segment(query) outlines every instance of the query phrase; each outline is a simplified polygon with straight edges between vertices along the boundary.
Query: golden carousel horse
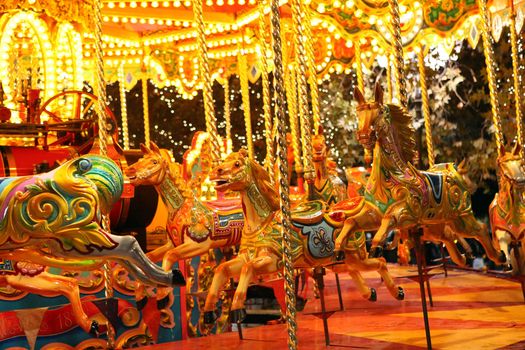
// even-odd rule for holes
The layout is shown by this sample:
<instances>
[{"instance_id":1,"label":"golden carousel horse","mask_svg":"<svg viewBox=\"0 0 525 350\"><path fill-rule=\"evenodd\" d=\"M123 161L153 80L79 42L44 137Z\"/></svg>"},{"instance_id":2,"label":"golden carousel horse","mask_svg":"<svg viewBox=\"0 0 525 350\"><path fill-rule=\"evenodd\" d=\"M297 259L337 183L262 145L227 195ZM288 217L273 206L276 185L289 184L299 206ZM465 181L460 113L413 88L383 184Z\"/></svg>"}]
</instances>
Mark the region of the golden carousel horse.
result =
<instances>
[{"instance_id":1,"label":"golden carousel horse","mask_svg":"<svg viewBox=\"0 0 525 350\"><path fill-rule=\"evenodd\" d=\"M244 218L239 200L227 200L203 202L196 197L184 178L181 165L173 161L169 152L165 149L161 149L152 141L149 148L142 144L140 146L144 156L124 171L133 185L153 185L168 209L168 220L166 227L169 237L166 244L148 253L148 257L154 261L162 260L162 268L168 272L176 261L201 255L207 253L210 249L233 246L239 243L244 223ZM167 291L157 291L158 300L165 299Z\"/></svg>"},{"instance_id":2,"label":"golden carousel horse","mask_svg":"<svg viewBox=\"0 0 525 350\"><path fill-rule=\"evenodd\" d=\"M216 182L216 191L235 191L240 193L245 219L245 224L242 235L239 253L234 259L221 263L216 270L204 307L204 319L206 323L213 323L217 317L215 310L220 290L230 278L240 277L230 312L232 322L238 322L243 319L245 314L244 303L248 286L259 276L282 271L282 235L281 230L282 222L279 207L279 197L265 169L254 161L249 159L245 149L231 154L218 166L213 169L210 175L210 180ZM326 205L323 201L311 201L300 204L292 211L292 252L295 268L310 268L330 265L334 263L334 239L339 234L342 223L329 217ZM363 297L371 299L375 298L375 290L367 288L359 270L375 270L381 275L387 288L393 297L399 300L404 299L404 290L400 287L396 286L387 269L386 261L382 258L367 259L364 234L352 245L345 248L346 256L344 267L357 284Z\"/></svg>"},{"instance_id":3,"label":"golden carousel horse","mask_svg":"<svg viewBox=\"0 0 525 350\"><path fill-rule=\"evenodd\" d=\"M520 147L518 144L512 152L506 152L502 157L498 158L498 171L499 191L496 195L489 208L489 216L492 230L495 236L496 244L499 245L507 256L507 263L511 265L513 274L521 274L525 272L525 267L522 242L524 241L525 235L525 165L523 160L520 155ZM514 249L514 254L510 254L509 248Z\"/></svg>"},{"instance_id":4,"label":"golden carousel horse","mask_svg":"<svg viewBox=\"0 0 525 350\"><path fill-rule=\"evenodd\" d=\"M96 155L86 155L76 159L69 160L51 172L31 176L0 178L0 258L11 260L12 269L5 269L1 272L0 285L10 285L19 290L47 295L63 294L70 300L77 322L84 330L98 333L97 320L90 320L82 308L76 280L62 276L55 275L45 272L43 265L67 269L88 270L99 266L107 261L113 261L122 265L136 278L144 283L162 286L184 285L184 279L179 270L166 272L149 260L134 237L114 235L103 229L99 223L102 215L109 214L114 203L119 199L123 189L123 179L121 170L110 158Z\"/></svg>"},{"instance_id":5,"label":"golden carousel horse","mask_svg":"<svg viewBox=\"0 0 525 350\"><path fill-rule=\"evenodd\" d=\"M329 206L347 198L347 190L343 181L338 177L333 163L329 158L329 150L326 144L326 141L320 126L319 131L316 135L312 135L312 157L315 173L315 177L312 183L308 183L310 192L309 200L314 200L318 199L323 201Z\"/></svg>"},{"instance_id":6,"label":"golden carousel horse","mask_svg":"<svg viewBox=\"0 0 525 350\"><path fill-rule=\"evenodd\" d=\"M455 261L464 264L464 257L453 257L458 248L452 243L455 237L475 238L482 244L488 257L496 263L505 262L505 256L494 248L486 225L476 220L472 211L470 194L463 178L452 163L438 164L427 171L419 171L411 164L415 150L415 132L411 124L411 116L399 106L383 103L383 93L378 83L375 89L375 102L367 102L357 87L354 94L358 102L357 110L358 122L358 140L366 148L373 151L373 165L364 196L358 205L345 213L346 218L343 230L336 241L336 250L342 253L345 248L347 239L352 238L355 232L377 230L372 241L370 256L377 256L389 232L393 230L410 230L421 226L424 232L423 239L443 241Z\"/></svg>"}]
</instances>

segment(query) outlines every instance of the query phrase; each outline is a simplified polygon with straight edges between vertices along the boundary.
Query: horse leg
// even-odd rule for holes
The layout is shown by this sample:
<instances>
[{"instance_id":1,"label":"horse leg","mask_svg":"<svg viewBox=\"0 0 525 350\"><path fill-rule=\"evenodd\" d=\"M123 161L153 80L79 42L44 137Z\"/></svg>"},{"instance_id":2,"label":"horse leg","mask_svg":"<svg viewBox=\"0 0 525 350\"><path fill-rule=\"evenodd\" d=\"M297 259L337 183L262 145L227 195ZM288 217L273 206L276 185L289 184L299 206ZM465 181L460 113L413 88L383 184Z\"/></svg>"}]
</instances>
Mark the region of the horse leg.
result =
<instances>
[{"instance_id":1,"label":"horse leg","mask_svg":"<svg viewBox=\"0 0 525 350\"><path fill-rule=\"evenodd\" d=\"M173 242L171 240L167 240L169 241L165 244L157 248L152 251L147 253L146 255L151 261L156 262L162 260L167 252L174 248Z\"/></svg>"},{"instance_id":2,"label":"horse leg","mask_svg":"<svg viewBox=\"0 0 525 350\"><path fill-rule=\"evenodd\" d=\"M202 242L196 242L190 239L189 239L184 243L168 251L164 256L162 262L162 268L166 271L170 271L174 263L179 260L189 258L206 254L209 250L219 246L224 246L227 240L222 240L214 241L208 238L208 239ZM165 308L167 304L167 298L172 288L157 288L157 297L159 310Z\"/></svg>"},{"instance_id":3,"label":"horse leg","mask_svg":"<svg viewBox=\"0 0 525 350\"><path fill-rule=\"evenodd\" d=\"M245 264L242 268L238 283L233 300L230 313L233 317L232 322L240 322L245 317L246 313L244 306L248 287L253 280L255 276L259 275L272 273L277 271L277 263L278 259L274 254L264 255L259 256Z\"/></svg>"},{"instance_id":4,"label":"horse leg","mask_svg":"<svg viewBox=\"0 0 525 350\"><path fill-rule=\"evenodd\" d=\"M382 252L384 243L388 233L394 225L394 219L391 217L384 217L381 221L379 228L372 239L372 242L369 254L369 257L376 258L382 256Z\"/></svg>"},{"instance_id":5,"label":"horse leg","mask_svg":"<svg viewBox=\"0 0 525 350\"><path fill-rule=\"evenodd\" d=\"M473 259L473 253L472 248L468 243L463 237L457 236L456 238L458 243L459 243L464 250L465 252L466 257L470 259Z\"/></svg>"},{"instance_id":6,"label":"horse leg","mask_svg":"<svg viewBox=\"0 0 525 350\"><path fill-rule=\"evenodd\" d=\"M510 264L511 262L510 252L509 247L512 241L512 237L508 231L497 229L495 232L495 236L497 239L500 247L505 254L507 260L507 264Z\"/></svg>"},{"instance_id":7,"label":"horse leg","mask_svg":"<svg viewBox=\"0 0 525 350\"><path fill-rule=\"evenodd\" d=\"M130 235L123 236L119 236L106 233L112 241L116 242L117 246L111 250L104 250L100 251L96 249L89 253L89 257L93 258L95 257L102 258L106 260L119 260L125 262L124 265L131 269L135 272L136 276L143 280L146 275L144 283L149 283L153 282L162 286L171 286L176 285L181 286L185 285L184 277L178 269L174 269L170 272L166 272L150 260L142 250L136 239ZM83 254L73 250L65 252L61 249L58 253L66 257L86 257Z\"/></svg>"},{"instance_id":8,"label":"horse leg","mask_svg":"<svg viewBox=\"0 0 525 350\"><path fill-rule=\"evenodd\" d=\"M451 228L462 236L474 238L480 242L489 258L490 259L497 264L501 264L507 261L505 253L501 251L499 252L496 250L491 239L486 225L476 220L473 215L469 215L469 216L457 219L451 222Z\"/></svg>"},{"instance_id":9,"label":"horse leg","mask_svg":"<svg viewBox=\"0 0 525 350\"><path fill-rule=\"evenodd\" d=\"M445 240L442 242L444 243L451 258L453 262L457 264L458 266L465 267L466 265L466 258L462 255L460 253L455 243L451 241Z\"/></svg>"},{"instance_id":10,"label":"horse leg","mask_svg":"<svg viewBox=\"0 0 525 350\"><path fill-rule=\"evenodd\" d=\"M347 254L347 258L345 261L346 264L357 270L362 271L367 271L374 270L378 272L382 278L387 288L392 296L398 300L404 300L404 291L402 287L396 286L387 268L386 262L384 258L368 258L362 259L355 255L355 254Z\"/></svg>"},{"instance_id":11,"label":"horse leg","mask_svg":"<svg viewBox=\"0 0 525 350\"><path fill-rule=\"evenodd\" d=\"M36 276L31 276L15 275L5 276L7 284L17 289L48 297L53 297L60 294L66 297L69 301L71 305L73 313L78 324L82 329L88 333L98 335L99 331L99 323L94 320L90 320L86 313L84 312L80 298L80 293L78 283L74 278L51 274L44 272ZM107 329L107 323L102 327Z\"/></svg>"},{"instance_id":12,"label":"horse leg","mask_svg":"<svg viewBox=\"0 0 525 350\"><path fill-rule=\"evenodd\" d=\"M164 257L162 266L165 271L169 271L171 267L176 261L206 254L209 250L217 247L224 246L227 240L218 240L214 241L209 238L204 241L200 242L196 242L190 239L186 240L186 242L172 249L166 253Z\"/></svg>"},{"instance_id":13,"label":"horse leg","mask_svg":"<svg viewBox=\"0 0 525 350\"><path fill-rule=\"evenodd\" d=\"M335 240L335 244L334 253L336 260L340 261L344 260L344 248L346 245L348 238L348 236L353 230L356 225L356 223L353 217L348 217L350 218L345 219L344 225L341 231Z\"/></svg>"},{"instance_id":14,"label":"horse leg","mask_svg":"<svg viewBox=\"0 0 525 350\"><path fill-rule=\"evenodd\" d=\"M366 284L365 280L359 272L353 268L348 268L348 272L350 276L357 286L357 287L363 298L373 302L377 300L377 294L375 288L369 288Z\"/></svg>"},{"instance_id":15,"label":"horse leg","mask_svg":"<svg viewBox=\"0 0 525 350\"><path fill-rule=\"evenodd\" d=\"M204 306L204 322L208 324L214 323L217 317L214 311L216 308L216 304L218 300L220 289L228 282L231 277L236 277L240 275L243 266L247 260L246 254L241 254L233 259L222 263L216 268L212 282Z\"/></svg>"}]
</instances>

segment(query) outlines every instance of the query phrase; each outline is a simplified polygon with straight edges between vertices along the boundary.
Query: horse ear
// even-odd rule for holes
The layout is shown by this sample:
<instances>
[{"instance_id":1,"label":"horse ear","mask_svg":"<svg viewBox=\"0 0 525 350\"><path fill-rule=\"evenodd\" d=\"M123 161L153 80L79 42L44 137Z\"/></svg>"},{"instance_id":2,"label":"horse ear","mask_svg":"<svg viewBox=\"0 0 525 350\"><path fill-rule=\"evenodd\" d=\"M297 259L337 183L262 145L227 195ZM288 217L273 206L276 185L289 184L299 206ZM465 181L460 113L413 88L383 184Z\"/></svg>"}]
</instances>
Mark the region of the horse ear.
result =
<instances>
[{"instance_id":1,"label":"horse ear","mask_svg":"<svg viewBox=\"0 0 525 350\"><path fill-rule=\"evenodd\" d=\"M150 147L153 152L158 153L160 152L160 148L152 141L150 141Z\"/></svg>"},{"instance_id":2,"label":"horse ear","mask_svg":"<svg viewBox=\"0 0 525 350\"><path fill-rule=\"evenodd\" d=\"M142 143L140 143L140 148L143 154L147 154L151 153L151 151L147 146Z\"/></svg>"},{"instance_id":3,"label":"horse ear","mask_svg":"<svg viewBox=\"0 0 525 350\"><path fill-rule=\"evenodd\" d=\"M323 135L324 129L322 125L319 125L318 130L318 135Z\"/></svg>"},{"instance_id":4,"label":"horse ear","mask_svg":"<svg viewBox=\"0 0 525 350\"><path fill-rule=\"evenodd\" d=\"M378 82L376 82L374 91L375 101L376 103L383 104L383 91L381 85L378 80Z\"/></svg>"},{"instance_id":5,"label":"horse ear","mask_svg":"<svg viewBox=\"0 0 525 350\"><path fill-rule=\"evenodd\" d=\"M521 149L521 145L517 142L514 148L512 154L513 152L514 157L515 156L519 155Z\"/></svg>"},{"instance_id":6,"label":"horse ear","mask_svg":"<svg viewBox=\"0 0 525 350\"><path fill-rule=\"evenodd\" d=\"M365 103L366 102L362 92L360 90L356 85L354 88L354 97L358 103L360 105Z\"/></svg>"},{"instance_id":7,"label":"horse ear","mask_svg":"<svg viewBox=\"0 0 525 350\"><path fill-rule=\"evenodd\" d=\"M247 158L248 156L248 152L245 148L241 148L238 153L244 158Z\"/></svg>"},{"instance_id":8,"label":"horse ear","mask_svg":"<svg viewBox=\"0 0 525 350\"><path fill-rule=\"evenodd\" d=\"M459 164L457 167L459 173L466 172L468 168L468 165L467 160L465 157Z\"/></svg>"}]
</instances>

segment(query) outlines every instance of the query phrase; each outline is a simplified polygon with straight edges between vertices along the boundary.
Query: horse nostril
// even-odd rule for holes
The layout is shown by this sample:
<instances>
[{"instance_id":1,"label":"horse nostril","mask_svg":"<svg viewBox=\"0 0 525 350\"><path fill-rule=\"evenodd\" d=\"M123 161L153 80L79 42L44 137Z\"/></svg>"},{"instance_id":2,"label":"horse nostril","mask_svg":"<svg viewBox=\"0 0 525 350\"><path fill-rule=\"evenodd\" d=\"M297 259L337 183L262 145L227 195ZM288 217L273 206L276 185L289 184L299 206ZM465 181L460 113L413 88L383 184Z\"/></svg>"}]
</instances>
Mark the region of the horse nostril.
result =
<instances>
[{"instance_id":1,"label":"horse nostril","mask_svg":"<svg viewBox=\"0 0 525 350\"><path fill-rule=\"evenodd\" d=\"M223 173L223 169L222 168L218 168L217 172L219 173L217 174L222 174Z\"/></svg>"}]
</instances>

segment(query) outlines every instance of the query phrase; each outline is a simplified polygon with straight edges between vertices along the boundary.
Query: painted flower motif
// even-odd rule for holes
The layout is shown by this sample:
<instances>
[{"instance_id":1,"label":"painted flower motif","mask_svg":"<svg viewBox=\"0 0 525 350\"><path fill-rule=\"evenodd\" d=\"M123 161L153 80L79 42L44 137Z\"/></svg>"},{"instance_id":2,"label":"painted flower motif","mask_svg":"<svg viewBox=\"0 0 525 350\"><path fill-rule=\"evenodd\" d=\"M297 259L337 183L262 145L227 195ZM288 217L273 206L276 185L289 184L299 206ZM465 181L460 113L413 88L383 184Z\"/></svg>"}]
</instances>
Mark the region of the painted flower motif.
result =
<instances>
[{"instance_id":1,"label":"painted flower motif","mask_svg":"<svg viewBox=\"0 0 525 350\"><path fill-rule=\"evenodd\" d=\"M313 242L316 247L319 247L319 250L322 255L330 253L333 250L332 243L326 232L323 228L322 228L317 231L315 231L313 239Z\"/></svg>"},{"instance_id":2,"label":"painted flower motif","mask_svg":"<svg viewBox=\"0 0 525 350\"><path fill-rule=\"evenodd\" d=\"M454 3L453 0L443 0L441 4L442 9L446 12L447 12L451 11L454 7Z\"/></svg>"}]
</instances>

